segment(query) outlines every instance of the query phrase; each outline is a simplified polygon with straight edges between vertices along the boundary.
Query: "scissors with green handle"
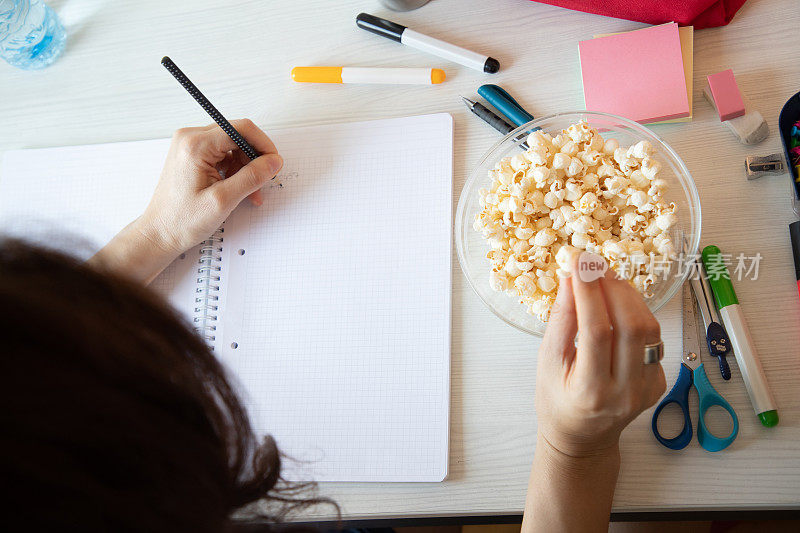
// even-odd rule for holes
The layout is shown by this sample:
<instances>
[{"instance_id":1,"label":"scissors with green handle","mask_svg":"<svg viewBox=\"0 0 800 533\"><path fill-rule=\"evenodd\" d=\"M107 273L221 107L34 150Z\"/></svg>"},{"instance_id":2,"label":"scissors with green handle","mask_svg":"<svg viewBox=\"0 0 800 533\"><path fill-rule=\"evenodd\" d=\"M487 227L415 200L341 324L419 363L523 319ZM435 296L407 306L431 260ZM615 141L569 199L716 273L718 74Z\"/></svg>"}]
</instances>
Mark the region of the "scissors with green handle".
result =
<instances>
[{"instance_id":1,"label":"scissors with green handle","mask_svg":"<svg viewBox=\"0 0 800 533\"><path fill-rule=\"evenodd\" d=\"M688 283L683 285L683 313L684 347L679 375L673 387L655 409L652 419L652 430L657 440L666 447L675 450L683 449L691 442L693 435L692 421L689 412L688 396L692 385L698 390L699 406L697 434L700 445L707 451L715 452L727 448L735 439L738 433L738 417L731 406L713 387L707 377L701 357L701 345L695 301ZM680 433L672 438L664 438L658 430L658 418L665 407L673 403L678 405L683 412L684 426ZM720 406L730 414L733 424L731 434L724 438L715 437L706 427L705 414L712 406Z\"/></svg>"}]
</instances>

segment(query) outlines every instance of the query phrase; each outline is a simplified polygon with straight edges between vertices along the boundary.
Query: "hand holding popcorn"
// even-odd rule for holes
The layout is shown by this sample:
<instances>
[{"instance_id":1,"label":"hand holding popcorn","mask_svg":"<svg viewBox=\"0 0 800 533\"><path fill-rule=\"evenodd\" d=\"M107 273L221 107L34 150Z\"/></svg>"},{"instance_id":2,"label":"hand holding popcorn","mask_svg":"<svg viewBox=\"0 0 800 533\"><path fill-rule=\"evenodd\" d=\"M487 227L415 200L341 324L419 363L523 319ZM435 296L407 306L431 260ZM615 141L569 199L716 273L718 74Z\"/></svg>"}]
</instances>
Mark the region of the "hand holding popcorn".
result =
<instances>
[{"instance_id":1,"label":"hand holding popcorn","mask_svg":"<svg viewBox=\"0 0 800 533\"><path fill-rule=\"evenodd\" d=\"M665 378L661 364L645 365L643 361L644 345L660 341L660 326L643 300L626 281L618 279L610 269L599 279L585 281L578 275L562 279L549 324L539 351L536 392L536 407L540 434L550 446L571 457L591 456L615 449L621 430L642 411L653 405L665 390ZM576 260L563 264L571 272ZM574 256L574 252L562 254L562 259ZM577 333L577 347L574 342Z\"/></svg>"}]
</instances>

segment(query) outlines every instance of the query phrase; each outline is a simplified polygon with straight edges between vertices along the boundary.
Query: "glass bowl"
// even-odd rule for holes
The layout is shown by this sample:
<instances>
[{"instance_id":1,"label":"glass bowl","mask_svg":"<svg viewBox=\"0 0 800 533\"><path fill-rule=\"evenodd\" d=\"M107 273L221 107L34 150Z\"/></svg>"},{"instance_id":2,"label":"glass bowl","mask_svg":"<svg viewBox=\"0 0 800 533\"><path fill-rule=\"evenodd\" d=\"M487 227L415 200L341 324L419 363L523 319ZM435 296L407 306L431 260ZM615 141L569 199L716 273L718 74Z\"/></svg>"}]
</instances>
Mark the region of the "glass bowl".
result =
<instances>
[{"instance_id":1,"label":"glass bowl","mask_svg":"<svg viewBox=\"0 0 800 533\"><path fill-rule=\"evenodd\" d=\"M480 212L479 189L492 187L489 172L497 162L522 150L519 144L529 132L538 128L554 136L578 121L585 120L607 140L615 137L624 148L643 140L649 141L655 150L654 156L662 165L659 177L667 180L669 187L664 194L665 202L675 202L677 222L670 230L676 250L680 251L683 238L687 241L686 253L694 257L698 250L701 228L701 214L699 198L695 184L684 163L674 150L648 129L631 120L611 114L588 112L567 112L536 119L521 126L504 137L485 154L470 175L461 193L456 212L455 235L458 258L462 269L472 288L493 313L512 326L535 336L542 336L547 325L528 312L515 296L493 290L488 282L491 266L486 254L490 249L489 243L472 227L476 214ZM654 312L661 308L678 290L688 276L689 270L678 261L672 261L657 278L652 288L654 295L646 300L649 308Z\"/></svg>"}]
</instances>

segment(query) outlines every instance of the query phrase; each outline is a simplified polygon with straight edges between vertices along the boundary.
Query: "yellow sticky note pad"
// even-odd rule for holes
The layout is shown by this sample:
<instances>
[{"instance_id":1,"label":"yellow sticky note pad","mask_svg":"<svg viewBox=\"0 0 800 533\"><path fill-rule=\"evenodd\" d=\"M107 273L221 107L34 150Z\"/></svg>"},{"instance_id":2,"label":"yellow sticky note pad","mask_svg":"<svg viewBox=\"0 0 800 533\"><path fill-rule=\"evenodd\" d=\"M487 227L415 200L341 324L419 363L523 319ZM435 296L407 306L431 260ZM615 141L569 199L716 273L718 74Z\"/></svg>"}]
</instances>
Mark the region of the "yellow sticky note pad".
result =
<instances>
[{"instance_id":1,"label":"yellow sticky note pad","mask_svg":"<svg viewBox=\"0 0 800 533\"><path fill-rule=\"evenodd\" d=\"M652 124L662 124L671 123L688 122L692 120L693 104L693 26L678 27L679 35L687 95L689 107L689 116L657 122L649 123ZM595 38L599 38L626 32L593 35Z\"/></svg>"}]
</instances>

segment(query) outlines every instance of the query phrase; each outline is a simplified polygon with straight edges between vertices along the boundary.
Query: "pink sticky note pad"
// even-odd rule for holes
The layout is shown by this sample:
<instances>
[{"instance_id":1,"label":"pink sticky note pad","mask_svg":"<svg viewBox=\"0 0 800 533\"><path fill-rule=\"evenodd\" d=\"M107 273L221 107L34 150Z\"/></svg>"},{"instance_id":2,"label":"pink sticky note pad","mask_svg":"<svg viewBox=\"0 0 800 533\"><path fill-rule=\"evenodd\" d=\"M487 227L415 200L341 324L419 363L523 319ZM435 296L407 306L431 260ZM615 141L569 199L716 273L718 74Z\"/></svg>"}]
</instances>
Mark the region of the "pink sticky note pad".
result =
<instances>
[{"instance_id":1,"label":"pink sticky note pad","mask_svg":"<svg viewBox=\"0 0 800 533\"><path fill-rule=\"evenodd\" d=\"M708 76L709 87L714 100L715 105L721 121L726 121L741 116L745 115L745 105L731 68L724 71L714 74Z\"/></svg>"},{"instance_id":2,"label":"pink sticky note pad","mask_svg":"<svg viewBox=\"0 0 800 533\"><path fill-rule=\"evenodd\" d=\"M644 123L661 121L689 116L690 112L687 94L678 26L672 23L580 42L579 47L586 110L613 113Z\"/></svg>"}]
</instances>

